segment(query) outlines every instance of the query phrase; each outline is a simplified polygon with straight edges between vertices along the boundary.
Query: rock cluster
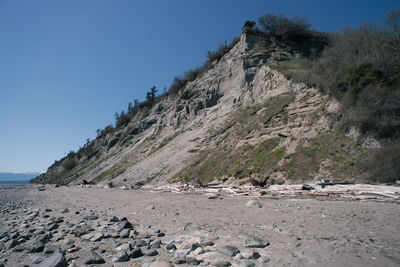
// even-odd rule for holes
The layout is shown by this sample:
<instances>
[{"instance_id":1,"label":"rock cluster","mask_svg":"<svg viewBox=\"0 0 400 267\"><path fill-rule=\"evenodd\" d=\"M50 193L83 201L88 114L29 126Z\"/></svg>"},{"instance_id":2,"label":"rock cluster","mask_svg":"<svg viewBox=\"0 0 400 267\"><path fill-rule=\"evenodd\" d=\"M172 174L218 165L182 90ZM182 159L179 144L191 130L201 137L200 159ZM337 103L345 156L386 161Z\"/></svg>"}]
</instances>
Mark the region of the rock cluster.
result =
<instances>
[{"instance_id":1,"label":"rock cluster","mask_svg":"<svg viewBox=\"0 0 400 267\"><path fill-rule=\"evenodd\" d=\"M270 244L265 240L252 236L246 236L239 241L243 250L229 244L215 244L213 240L205 240L200 243L193 240L179 240L178 236L170 235L159 229L152 229L150 225L143 226L136 224L125 217L120 219L115 216L105 214L96 214L83 208L79 210L67 209L58 212L48 209L22 210L19 215L11 216L5 220L6 224L0 235L0 266L12 266L16 264L22 266L67 267L103 264L123 266L136 266L165 267L177 265L220 266L260 266L268 262L270 258L259 256Z\"/></svg>"}]
</instances>

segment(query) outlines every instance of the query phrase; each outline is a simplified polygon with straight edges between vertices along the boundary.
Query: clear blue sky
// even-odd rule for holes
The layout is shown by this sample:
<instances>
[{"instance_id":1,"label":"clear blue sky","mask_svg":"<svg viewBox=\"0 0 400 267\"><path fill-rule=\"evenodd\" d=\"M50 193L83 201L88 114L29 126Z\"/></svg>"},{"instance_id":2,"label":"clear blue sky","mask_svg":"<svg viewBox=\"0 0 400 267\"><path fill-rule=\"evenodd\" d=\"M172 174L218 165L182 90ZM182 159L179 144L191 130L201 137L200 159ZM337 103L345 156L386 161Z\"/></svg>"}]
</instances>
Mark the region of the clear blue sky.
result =
<instances>
[{"instance_id":1,"label":"clear blue sky","mask_svg":"<svg viewBox=\"0 0 400 267\"><path fill-rule=\"evenodd\" d=\"M143 100L146 91L154 85L161 89L170 84L174 76L203 63L207 50L214 50L221 43L239 35L243 24L247 20L254 20L266 13L282 14L286 16L305 16L316 30L337 32L344 26L356 26L363 21L379 22L389 9L400 7L400 0L329 1L287 0L274 1L260 0L237 1L231 0L161 0L155 1L115 0L59 0L0 0L0 171L22 172L33 171L43 172L56 159L63 157L67 151L78 149L88 138L94 139L96 129L101 128L112 122L114 112L126 109L128 102L136 98Z\"/></svg>"}]
</instances>

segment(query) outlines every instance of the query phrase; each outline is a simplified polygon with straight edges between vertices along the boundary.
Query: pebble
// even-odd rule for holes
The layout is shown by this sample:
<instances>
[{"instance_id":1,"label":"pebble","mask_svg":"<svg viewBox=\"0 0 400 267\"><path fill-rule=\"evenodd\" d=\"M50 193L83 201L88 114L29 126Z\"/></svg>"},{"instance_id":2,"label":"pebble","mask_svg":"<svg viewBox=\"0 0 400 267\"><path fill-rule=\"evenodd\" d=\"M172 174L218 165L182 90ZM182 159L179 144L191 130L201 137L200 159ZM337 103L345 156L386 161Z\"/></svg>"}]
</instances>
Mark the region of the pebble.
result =
<instances>
[{"instance_id":1,"label":"pebble","mask_svg":"<svg viewBox=\"0 0 400 267\"><path fill-rule=\"evenodd\" d=\"M236 247L228 245L220 247L216 250L220 253L230 257L234 257L237 254L241 252L236 248Z\"/></svg>"},{"instance_id":2,"label":"pebble","mask_svg":"<svg viewBox=\"0 0 400 267\"><path fill-rule=\"evenodd\" d=\"M38 266L39 267L64 267L68 266L67 262L64 255L61 253L57 253L43 260Z\"/></svg>"},{"instance_id":3,"label":"pebble","mask_svg":"<svg viewBox=\"0 0 400 267\"><path fill-rule=\"evenodd\" d=\"M125 218L123 218L118 222L117 227L118 231L120 231L124 229L133 229L133 227L131 223L127 220L127 218L123 217Z\"/></svg>"},{"instance_id":4,"label":"pebble","mask_svg":"<svg viewBox=\"0 0 400 267\"><path fill-rule=\"evenodd\" d=\"M212 264L214 265L212 266L217 267L226 267L231 266L231 263L228 261L218 261Z\"/></svg>"},{"instance_id":5,"label":"pebble","mask_svg":"<svg viewBox=\"0 0 400 267\"><path fill-rule=\"evenodd\" d=\"M131 259L132 258L138 258L143 256L142 250L139 248L135 248L136 249L132 249L130 252Z\"/></svg>"},{"instance_id":6,"label":"pebble","mask_svg":"<svg viewBox=\"0 0 400 267\"><path fill-rule=\"evenodd\" d=\"M156 249L149 249L147 250L143 253L147 256L154 256L158 255L158 253Z\"/></svg>"},{"instance_id":7,"label":"pebble","mask_svg":"<svg viewBox=\"0 0 400 267\"><path fill-rule=\"evenodd\" d=\"M241 253L243 257L243 258L248 259L258 259L260 256L261 255L257 252L253 250L248 250L250 251L246 251Z\"/></svg>"},{"instance_id":8,"label":"pebble","mask_svg":"<svg viewBox=\"0 0 400 267\"><path fill-rule=\"evenodd\" d=\"M151 266L149 267L172 267L171 263L165 260L157 260L149 265Z\"/></svg>"},{"instance_id":9,"label":"pebble","mask_svg":"<svg viewBox=\"0 0 400 267\"><path fill-rule=\"evenodd\" d=\"M255 265L255 263L247 259L242 259L239 264L240 267L254 267Z\"/></svg>"},{"instance_id":10,"label":"pebble","mask_svg":"<svg viewBox=\"0 0 400 267\"><path fill-rule=\"evenodd\" d=\"M174 244L170 243L169 242L166 246L167 251L168 250L172 250L177 248L176 247Z\"/></svg>"},{"instance_id":11,"label":"pebble","mask_svg":"<svg viewBox=\"0 0 400 267\"><path fill-rule=\"evenodd\" d=\"M261 203L256 200L249 200L246 205L248 207L255 207L260 208L262 207Z\"/></svg>"},{"instance_id":12,"label":"pebble","mask_svg":"<svg viewBox=\"0 0 400 267\"><path fill-rule=\"evenodd\" d=\"M254 236L247 235L245 239L245 245L246 247L257 248L265 248L265 247L270 245L271 244L267 241L261 238Z\"/></svg>"},{"instance_id":13,"label":"pebble","mask_svg":"<svg viewBox=\"0 0 400 267\"><path fill-rule=\"evenodd\" d=\"M95 252L91 252L87 257L86 259L85 257L84 263L88 265L89 264L101 264L105 263L104 259L97 253Z\"/></svg>"},{"instance_id":14,"label":"pebble","mask_svg":"<svg viewBox=\"0 0 400 267\"><path fill-rule=\"evenodd\" d=\"M126 262L130 260L130 257L125 253L127 252L122 251L124 252L120 252L111 260L114 262Z\"/></svg>"},{"instance_id":15,"label":"pebble","mask_svg":"<svg viewBox=\"0 0 400 267\"><path fill-rule=\"evenodd\" d=\"M39 241L34 243L29 247L29 252L32 253L38 253L43 251L45 246L43 242Z\"/></svg>"}]
</instances>

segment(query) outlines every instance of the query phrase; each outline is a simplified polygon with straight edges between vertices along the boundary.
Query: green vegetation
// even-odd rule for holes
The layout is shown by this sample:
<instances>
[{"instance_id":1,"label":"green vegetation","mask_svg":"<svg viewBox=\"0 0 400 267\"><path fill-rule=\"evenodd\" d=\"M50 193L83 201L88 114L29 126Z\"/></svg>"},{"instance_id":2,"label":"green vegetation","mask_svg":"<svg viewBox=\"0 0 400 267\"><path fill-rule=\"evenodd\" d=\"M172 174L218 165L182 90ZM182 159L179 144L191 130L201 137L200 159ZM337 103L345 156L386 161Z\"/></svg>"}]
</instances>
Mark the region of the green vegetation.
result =
<instances>
[{"instance_id":1,"label":"green vegetation","mask_svg":"<svg viewBox=\"0 0 400 267\"><path fill-rule=\"evenodd\" d=\"M255 146L248 144L246 144L238 148L230 147L212 149L200 152L195 161L190 164L182 171L173 177L172 181L182 180L185 181L200 181L203 183L208 183L215 179L221 180L227 177L234 177L238 179L252 176L257 177L257 180L261 181L265 181L267 177L277 163L283 156L285 151L283 148L279 149L275 149L278 144L278 140L274 139L268 139Z\"/></svg>"},{"instance_id":2,"label":"green vegetation","mask_svg":"<svg viewBox=\"0 0 400 267\"><path fill-rule=\"evenodd\" d=\"M72 170L77 164L77 162L75 158L73 157L68 157L65 161L63 165L65 170L68 171Z\"/></svg>"},{"instance_id":3,"label":"green vegetation","mask_svg":"<svg viewBox=\"0 0 400 267\"><path fill-rule=\"evenodd\" d=\"M118 176L125 172L127 168L128 168L134 164L132 161L125 159L116 164L115 164L106 170L102 172L93 179L92 182L97 183L106 180L110 180L117 177Z\"/></svg>"},{"instance_id":4,"label":"green vegetation","mask_svg":"<svg viewBox=\"0 0 400 267\"><path fill-rule=\"evenodd\" d=\"M320 164L324 161L328 159L331 161L331 165L326 167L328 170L336 180L350 180L355 176L359 177L361 174L360 168L366 152L354 146L353 140L349 137L340 129L332 129L325 132L321 132L306 145L302 143L297 145L296 152L290 155L285 158L285 163L282 168L287 171L289 179L293 181L308 181L314 178L320 171Z\"/></svg>"},{"instance_id":5,"label":"green vegetation","mask_svg":"<svg viewBox=\"0 0 400 267\"><path fill-rule=\"evenodd\" d=\"M335 35L320 33L310 30L310 25L302 18L287 18L270 14L266 14L259 19L258 24L252 23L246 23L244 31L263 36L268 40L263 43L264 48L274 45L286 51L300 51L303 57L297 58L293 57L286 61L279 61L271 66L284 74L289 78L297 82L303 82L316 87L336 98L342 103L342 109L337 124L345 131L354 126L361 130L362 135L376 137L385 147L377 149L364 158L363 163L367 168L367 176L374 181L393 181L400 176L399 168L390 167L388 172L381 166L394 166L398 161L400 150L393 148L394 144L399 144L400 135L400 9L394 9L387 14L381 25L365 23L354 29L346 28L340 33ZM299 166L304 160L312 170L319 163L312 157L308 157L310 151L300 148L299 152L292 161L293 166ZM384 158L387 164L370 164L378 158ZM293 177L306 177L310 175L305 172L297 172Z\"/></svg>"},{"instance_id":6,"label":"green vegetation","mask_svg":"<svg viewBox=\"0 0 400 267\"><path fill-rule=\"evenodd\" d=\"M285 148L278 148L279 138L268 139L256 145L246 143L238 147L234 146L238 141L243 140L254 130L259 130L267 125L273 116L283 112L284 107L288 105L293 99L293 94L284 95L273 97L261 104L258 104L241 109L231 114L227 120L218 129L214 129L209 132L211 138L217 138L214 148L199 152L189 164L180 172L172 178L172 181L182 180L185 181L199 181L206 183L216 179L222 180L228 177L233 177L240 179L251 176L256 183L261 184L265 183L268 176L283 157L285 152Z\"/></svg>"}]
</instances>

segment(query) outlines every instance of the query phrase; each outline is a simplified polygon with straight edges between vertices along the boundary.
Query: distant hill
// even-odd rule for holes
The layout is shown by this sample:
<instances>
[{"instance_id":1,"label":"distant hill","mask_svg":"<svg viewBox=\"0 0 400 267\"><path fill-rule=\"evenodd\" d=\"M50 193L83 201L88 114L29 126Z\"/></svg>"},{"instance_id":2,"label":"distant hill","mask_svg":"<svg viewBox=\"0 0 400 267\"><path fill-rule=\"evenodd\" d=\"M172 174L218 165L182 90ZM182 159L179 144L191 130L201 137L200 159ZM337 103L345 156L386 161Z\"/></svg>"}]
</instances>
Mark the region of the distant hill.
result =
<instances>
[{"instance_id":1,"label":"distant hill","mask_svg":"<svg viewBox=\"0 0 400 267\"><path fill-rule=\"evenodd\" d=\"M31 179L34 178L40 174L40 173L33 172L31 173L14 173L4 172L0 172L0 181L26 181Z\"/></svg>"}]
</instances>

